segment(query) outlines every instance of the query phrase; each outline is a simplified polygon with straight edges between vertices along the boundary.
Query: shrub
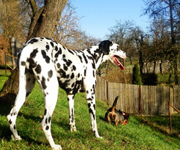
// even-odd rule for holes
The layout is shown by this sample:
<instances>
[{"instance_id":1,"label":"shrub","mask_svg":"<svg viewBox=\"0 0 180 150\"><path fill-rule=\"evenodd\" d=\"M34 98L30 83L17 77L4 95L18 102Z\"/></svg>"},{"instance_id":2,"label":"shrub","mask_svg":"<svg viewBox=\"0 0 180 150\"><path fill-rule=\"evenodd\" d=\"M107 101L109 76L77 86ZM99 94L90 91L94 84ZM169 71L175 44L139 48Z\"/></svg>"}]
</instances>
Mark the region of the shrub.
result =
<instances>
[{"instance_id":1,"label":"shrub","mask_svg":"<svg viewBox=\"0 0 180 150\"><path fill-rule=\"evenodd\" d=\"M133 77L132 82L133 84L142 85L141 77L140 70L138 64L135 64L133 68Z\"/></svg>"}]
</instances>

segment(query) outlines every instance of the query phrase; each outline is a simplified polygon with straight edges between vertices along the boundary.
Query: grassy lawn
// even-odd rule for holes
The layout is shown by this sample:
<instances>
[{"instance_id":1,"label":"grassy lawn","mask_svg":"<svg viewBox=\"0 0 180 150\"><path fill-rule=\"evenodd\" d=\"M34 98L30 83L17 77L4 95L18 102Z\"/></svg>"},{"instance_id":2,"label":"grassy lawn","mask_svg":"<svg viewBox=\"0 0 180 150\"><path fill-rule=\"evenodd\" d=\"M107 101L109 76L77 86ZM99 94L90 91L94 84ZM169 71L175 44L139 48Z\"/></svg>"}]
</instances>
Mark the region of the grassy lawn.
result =
<instances>
[{"instance_id":1,"label":"grassy lawn","mask_svg":"<svg viewBox=\"0 0 180 150\"><path fill-rule=\"evenodd\" d=\"M171 136L163 132L158 127L156 128L142 120L140 117L134 116L130 116L129 123L128 125L120 126L115 127L114 124L108 124L104 119L105 113L109 107L106 103L98 100L96 102L96 111L97 121L99 133L104 139L96 139L91 131L91 127L89 114L85 98L85 94L82 93L75 96L75 111L77 132L73 133L70 132L68 122L69 124L69 116L67 99L66 94L62 89L59 89L59 93L58 100L52 119L52 133L54 140L56 144L60 144L64 150L77 149L83 149L104 150L108 149L131 150L137 149L158 150L176 150L180 149L180 138L174 134ZM27 99L25 103L21 109L17 121L17 128L21 137L24 139L20 141L12 141L10 137L11 135L8 122L7 123L6 116L10 112L10 107L0 104L0 150L20 150L18 149L27 150L49 150L50 146L45 138L45 136L41 128L41 122L44 112L44 102L43 95L40 88L37 83L32 92ZM0 75L0 81L1 89L3 82L8 78ZM159 117L155 119L157 124L161 125L162 121L157 122L163 118Z\"/></svg>"}]
</instances>

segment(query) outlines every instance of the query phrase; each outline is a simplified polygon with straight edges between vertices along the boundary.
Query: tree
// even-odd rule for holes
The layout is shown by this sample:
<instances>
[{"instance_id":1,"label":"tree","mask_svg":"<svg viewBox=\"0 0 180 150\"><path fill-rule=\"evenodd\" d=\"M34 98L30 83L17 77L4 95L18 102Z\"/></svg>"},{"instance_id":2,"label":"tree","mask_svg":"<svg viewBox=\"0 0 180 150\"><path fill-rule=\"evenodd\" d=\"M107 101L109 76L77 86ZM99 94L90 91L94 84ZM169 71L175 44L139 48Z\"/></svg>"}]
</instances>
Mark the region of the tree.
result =
<instances>
[{"instance_id":1,"label":"tree","mask_svg":"<svg viewBox=\"0 0 180 150\"><path fill-rule=\"evenodd\" d=\"M51 38L54 38L55 36L55 31L62 12L67 3L68 0L44 0L44 5L41 7L39 9L35 0L29 0L29 3L31 7L32 11L31 23L29 29L29 33L27 39L27 40L33 37L39 36L43 36Z\"/></svg>"},{"instance_id":2,"label":"tree","mask_svg":"<svg viewBox=\"0 0 180 150\"><path fill-rule=\"evenodd\" d=\"M118 45L119 43L120 48L124 50L125 50L126 42L127 39L129 39L129 36L132 28L134 24L134 22L132 21L125 21L123 24L121 21L117 21L116 25L108 30L110 30L110 35L107 35L108 38L113 41L117 43Z\"/></svg>"},{"instance_id":3,"label":"tree","mask_svg":"<svg viewBox=\"0 0 180 150\"><path fill-rule=\"evenodd\" d=\"M143 47L145 38L149 35L145 34L144 33L138 26L134 26L134 25L133 21L126 21L123 23L122 23L119 21L114 27L110 29L111 34L107 36L109 37L109 39L119 44L120 48L128 53L128 57L129 57L131 61L131 57L136 56L138 51L139 59L140 72L142 75L143 66L144 62L143 61L143 51L144 51Z\"/></svg>"},{"instance_id":4,"label":"tree","mask_svg":"<svg viewBox=\"0 0 180 150\"><path fill-rule=\"evenodd\" d=\"M140 73L142 76L143 71L143 67L144 63L143 58L143 52L144 38L148 37L147 36L139 27L135 27L131 29L131 39L135 41L136 50L138 51L139 55L139 61Z\"/></svg>"},{"instance_id":5,"label":"tree","mask_svg":"<svg viewBox=\"0 0 180 150\"><path fill-rule=\"evenodd\" d=\"M147 57L149 57L149 61L152 62L156 63L156 61L160 60L161 63L169 59L168 56L168 50L171 44L170 39L168 28L168 26L164 23L164 19L160 19L158 20L154 20L151 26L151 31L152 43L151 47L149 51L149 53L151 53L152 54ZM162 73L162 67L160 63L160 73Z\"/></svg>"},{"instance_id":6,"label":"tree","mask_svg":"<svg viewBox=\"0 0 180 150\"><path fill-rule=\"evenodd\" d=\"M135 64L133 68L133 77L132 82L133 84L142 85L141 78L141 76L138 64Z\"/></svg>"},{"instance_id":7,"label":"tree","mask_svg":"<svg viewBox=\"0 0 180 150\"><path fill-rule=\"evenodd\" d=\"M115 26L114 26L109 29L110 33L107 37L110 41L111 40L116 43L119 44L119 48L126 52L128 55L129 60L130 59L130 60L132 64L132 60L131 58L137 56L137 52L136 49L137 51L134 41L133 34L131 34L132 32L133 27L134 29L134 22L132 21L124 21L126 22L117 21ZM109 66L107 62L106 66L106 70L109 70Z\"/></svg>"},{"instance_id":8,"label":"tree","mask_svg":"<svg viewBox=\"0 0 180 150\"><path fill-rule=\"evenodd\" d=\"M37 5L39 1L33 0L27 0L28 5L31 9L32 11L31 22L29 27L29 31L28 35L27 40L35 36L44 36L50 38L54 38L55 36L55 30L57 26L57 24L60 18L62 12L68 1L69 0L45 0L40 2L42 2L41 5ZM18 69L15 69L9 78L4 85L4 86L0 94L0 96L5 96L13 93L15 96L17 93L17 85L19 76L18 75ZM14 101L14 95L12 98L13 98Z\"/></svg>"},{"instance_id":9,"label":"tree","mask_svg":"<svg viewBox=\"0 0 180 150\"><path fill-rule=\"evenodd\" d=\"M164 21L169 27L170 34L171 40L171 47L169 48L169 52L168 54L170 58L168 59L170 60L173 67L175 78L175 84L178 84L178 67L177 62L178 64L178 58L179 52L177 48L177 40L179 20L179 1L175 0L159 0L153 1L149 0L145 0L145 3L147 7L145 9L144 14L149 14L149 17L154 19L152 20L154 20L164 19ZM170 76L171 78L171 73Z\"/></svg>"}]
</instances>

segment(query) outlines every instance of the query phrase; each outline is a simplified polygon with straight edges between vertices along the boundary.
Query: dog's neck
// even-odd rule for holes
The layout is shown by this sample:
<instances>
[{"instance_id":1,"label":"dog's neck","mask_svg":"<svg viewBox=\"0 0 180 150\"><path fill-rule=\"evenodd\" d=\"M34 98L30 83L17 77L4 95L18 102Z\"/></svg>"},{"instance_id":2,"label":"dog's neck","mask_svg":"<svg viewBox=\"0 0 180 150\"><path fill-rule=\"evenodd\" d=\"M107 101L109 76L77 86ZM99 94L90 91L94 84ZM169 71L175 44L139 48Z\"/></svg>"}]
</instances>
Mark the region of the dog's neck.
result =
<instances>
[{"instance_id":1,"label":"dog's neck","mask_svg":"<svg viewBox=\"0 0 180 150\"><path fill-rule=\"evenodd\" d=\"M103 58L104 54L100 52L99 47L97 46L92 46L91 48L83 50L85 51L91 55L94 61L96 69L98 68L103 61Z\"/></svg>"}]
</instances>

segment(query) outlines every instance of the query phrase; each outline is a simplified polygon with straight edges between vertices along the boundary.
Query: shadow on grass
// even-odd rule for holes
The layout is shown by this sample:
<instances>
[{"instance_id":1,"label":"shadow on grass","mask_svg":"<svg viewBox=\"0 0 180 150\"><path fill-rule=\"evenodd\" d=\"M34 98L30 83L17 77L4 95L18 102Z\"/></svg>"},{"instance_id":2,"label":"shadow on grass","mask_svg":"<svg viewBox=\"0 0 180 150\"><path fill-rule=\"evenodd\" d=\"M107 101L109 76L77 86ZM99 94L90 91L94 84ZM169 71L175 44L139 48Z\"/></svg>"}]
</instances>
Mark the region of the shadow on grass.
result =
<instances>
[{"instance_id":1,"label":"shadow on grass","mask_svg":"<svg viewBox=\"0 0 180 150\"><path fill-rule=\"evenodd\" d=\"M16 96L15 94L7 94L4 96L0 97L0 115L8 115L11 109L14 104L14 103Z\"/></svg>"}]
</instances>

